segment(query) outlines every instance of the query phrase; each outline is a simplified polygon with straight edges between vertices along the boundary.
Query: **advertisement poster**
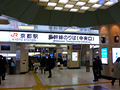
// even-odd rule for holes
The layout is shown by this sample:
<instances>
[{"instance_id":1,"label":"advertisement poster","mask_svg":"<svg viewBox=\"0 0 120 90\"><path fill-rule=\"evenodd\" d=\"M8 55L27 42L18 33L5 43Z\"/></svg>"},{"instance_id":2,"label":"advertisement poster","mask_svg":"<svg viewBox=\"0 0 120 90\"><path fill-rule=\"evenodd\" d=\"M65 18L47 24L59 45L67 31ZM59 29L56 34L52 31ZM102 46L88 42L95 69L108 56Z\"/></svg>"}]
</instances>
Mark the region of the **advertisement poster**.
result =
<instances>
[{"instance_id":1,"label":"advertisement poster","mask_svg":"<svg viewBox=\"0 0 120 90\"><path fill-rule=\"evenodd\" d=\"M78 61L78 53L76 52L72 52L72 61Z\"/></svg>"},{"instance_id":2,"label":"advertisement poster","mask_svg":"<svg viewBox=\"0 0 120 90\"><path fill-rule=\"evenodd\" d=\"M120 48L112 48L112 56L113 64L115 62L118 57L120 57Z\"/></svg>"},{"instance_id":3,"label":"advertisement poster","mask_svg":"<svg viewBox=\"0 0 120 90\"><path fill-rule=\"evenodd\" d=\"M107 48L101 48L101 58L102 64L108 64L108 55Z\"/></svg>"}]
</instances>

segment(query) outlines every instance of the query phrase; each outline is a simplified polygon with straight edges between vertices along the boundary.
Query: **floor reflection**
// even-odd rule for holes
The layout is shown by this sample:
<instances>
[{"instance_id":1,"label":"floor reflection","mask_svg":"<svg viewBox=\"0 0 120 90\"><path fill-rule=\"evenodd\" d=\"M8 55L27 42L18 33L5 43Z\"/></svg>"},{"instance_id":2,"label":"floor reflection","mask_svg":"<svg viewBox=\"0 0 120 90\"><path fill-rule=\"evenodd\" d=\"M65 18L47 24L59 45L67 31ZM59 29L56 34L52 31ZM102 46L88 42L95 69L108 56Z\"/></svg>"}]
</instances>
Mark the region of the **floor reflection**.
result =
<instances>
[{"instance_id":1,"label":"floor reflection","mask_svg":"<svg viewBox=\"0 0 120 90\"><path fill-rule=\"evenodd\" d=\"M93 90L108 90L110 89L100 86L89 86L88 88L92 89Z\"/></svg>"},{"instance_id":2,"label":"floor reflection","mask_svg":"<svg viewBox=\"0 0 120 90\"><path fill-rule=\"evenodd\" d=\"M64 89L57 89L60 90L76 90L72 88L66 88Z\"/></svg>"}]
</instances>

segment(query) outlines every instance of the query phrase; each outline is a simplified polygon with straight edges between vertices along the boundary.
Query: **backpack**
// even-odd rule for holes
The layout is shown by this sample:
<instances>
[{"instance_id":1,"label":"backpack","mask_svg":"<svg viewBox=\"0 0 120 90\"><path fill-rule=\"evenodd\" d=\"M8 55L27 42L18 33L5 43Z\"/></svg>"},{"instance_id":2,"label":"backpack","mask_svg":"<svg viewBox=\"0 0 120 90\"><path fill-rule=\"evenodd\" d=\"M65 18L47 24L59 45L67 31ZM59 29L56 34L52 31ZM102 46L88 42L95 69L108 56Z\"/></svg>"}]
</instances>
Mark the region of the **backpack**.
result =
<instances>
[{"instance_id":1,"label":"backpack","mask_svg":"<svg viewBox=\"0 0 120 90\"><path fill-rule=\"evenodd\" d=\"M11 62L11 67L15 67L16 66L14 62Z\"/></svg>"}]
</instances>

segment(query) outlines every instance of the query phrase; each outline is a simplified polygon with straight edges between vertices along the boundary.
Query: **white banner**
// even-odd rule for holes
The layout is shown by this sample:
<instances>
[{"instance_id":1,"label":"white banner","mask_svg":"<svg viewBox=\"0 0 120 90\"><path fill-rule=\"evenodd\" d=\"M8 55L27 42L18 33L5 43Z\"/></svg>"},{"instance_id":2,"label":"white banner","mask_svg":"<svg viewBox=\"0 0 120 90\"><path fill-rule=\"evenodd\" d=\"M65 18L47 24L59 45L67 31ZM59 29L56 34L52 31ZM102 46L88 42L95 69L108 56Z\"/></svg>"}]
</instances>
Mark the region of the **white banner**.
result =
<instances>
[{"instance_id":1,"label":"white banner","mask_svg":"<svg viewBox=\"0 0 120 90\"><path fill-rule=\"evenodd\" d=\"M2 32L1 30L0 35L0 41L3 42L21 42L36 43L61 43L65 44L63 43L68 44L99 44L99 36L89 35L85 35L69 34L59 34L51 33L53 34L49 33L42 33L26 32Z\"/></svg>"}]
</instances>

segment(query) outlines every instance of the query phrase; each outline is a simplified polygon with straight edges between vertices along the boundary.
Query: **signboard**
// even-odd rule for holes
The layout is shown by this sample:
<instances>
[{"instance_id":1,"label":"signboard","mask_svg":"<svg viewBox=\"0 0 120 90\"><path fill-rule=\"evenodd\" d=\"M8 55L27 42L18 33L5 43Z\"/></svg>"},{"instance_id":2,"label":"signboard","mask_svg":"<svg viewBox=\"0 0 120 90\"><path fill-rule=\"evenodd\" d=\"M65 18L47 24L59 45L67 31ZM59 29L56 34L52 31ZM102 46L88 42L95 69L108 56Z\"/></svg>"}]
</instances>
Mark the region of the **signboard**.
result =
<instances>
[{"instance_id":1,"label":"signboard","mask_svg":"<svg viewBox=\"0 0 120 90\"><path fill-rule=\"evenodd\" d=\"M76 52L72 52L72 61L78 61L78 53Z\"/></svg>"},{"instance_id":2,"label":"signboard","mask_svg":"<svg viewBox=\"0 0 120 90\"><path fill-rule=\"evenodd\" d=\"M102 64L108 64L108 55L107 48L101 48L101 58Z\"/></svg>"},{"instance_id":3,"label":"signboard","mask_svg":"<svg viewBox=\"0 0 120 90\"><path fill-rule=\"evenodd\" d=\"M42 33L26 32L2 32L1 30L0 35L0 41L3 42L21 42L36 43L58 43L63 44L61 43L65 44L63 43L70 44L99 44L99 36L89 35L85 35L69 34L59 34L51 33L53 34L49 33Z\"/></svg>"},{"instance_id":4,"label":"signboard","mask_svg":"<svg viewBox=\"0 0 120 90\"><path fill-rule=\"evenodd\" d=\"M75 50L81 50L81 45L72 45L72 49Z\"/></svg>"},{"instance_id":5,"label":"signboard","mask_svg":"<svg viewBox=\"0 0 120 90\"><path fill-rule=\"evenodd\" d=\"M120 58L120 48L112 48L112 58L113 62L112 60L113 64L117 59L119 56Z\"/></svg>"}]
</instances>

